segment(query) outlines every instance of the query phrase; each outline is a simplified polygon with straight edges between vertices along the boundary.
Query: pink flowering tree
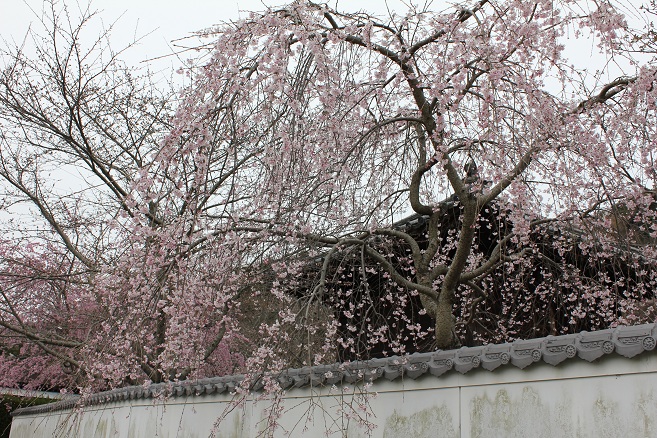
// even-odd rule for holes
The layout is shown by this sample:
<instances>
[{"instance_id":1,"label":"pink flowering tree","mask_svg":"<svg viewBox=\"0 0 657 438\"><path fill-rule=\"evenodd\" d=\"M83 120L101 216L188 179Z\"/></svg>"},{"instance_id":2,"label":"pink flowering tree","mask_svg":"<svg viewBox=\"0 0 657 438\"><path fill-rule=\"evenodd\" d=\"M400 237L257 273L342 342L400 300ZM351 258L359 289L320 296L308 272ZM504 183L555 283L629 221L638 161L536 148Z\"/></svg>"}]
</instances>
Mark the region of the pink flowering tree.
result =
<instances>
[{"instance_id":1,"label":"pink flowering tree","mask_svg":"<svg viewBox=\"0 0 657 438\"><path fill-rule=\"evenodd\" d=\"M78 383L73 369L77 364L75 355L68 352L81 346L79 342L63 335L77 332L77 326L89 316L82 303L73 297L79 293L73 285L67 286L67 278L74 279L77 275L69 261L50 252L51 248L19 244L4 240L2 244L2 272L0 276L3 317L0 321L0 332L2 336L0 363L1 374L0 385L4 387L12 387L18 384L26 389L75 387Z\"/></svg>"},{"instance_id":2,"label":"pink flowering tree","mask_svg":"<svg viewBox=\"0 0 657 438\"><path fill-rule=\"evenodd\" d=\"M195 135L194 155L218 141L235 148L235 154L252 153L255 167L238 189L249 194L256 180L258 193L232 205L224 216L238 232L276 236L316 264L317 282L301 287L289 278L307 279L308 272L278 256L278 278L272 288L291 293L305 287L307 299L337 305L340 316L332 328L342 349L354 348L354 338L366 332L364 343L397 342L392 352L403 352L403 339L393 339L391 326L402 325L420 341L431 335L437 348L453 347L468 330L477 342L503 341L525 336L565 333L586 327L598 328L639 319L636 305L654 297L655 205L655 67L651 59L633 59L627 50L632 33L625 18L611 2L547 1L480 1L465 8L438 13L412 7L404 16L377 17L362 13L342 13L325 5L301 1L208 31L210 60L197 68L192 85L174 123L182 136ZM627 75L605 81L601 72L592 83L563 55L568 36L591 41L609 61L627 62ZM400 309L415 298L422 304L412 311L430 316L434 325L426 330ZM426 223L420 234L392 224L413 213ZM391 308L392 322L376 316L380 302ZM445 215L453 217L449 230ZM472 332L472 323L484 327Z\"/></svg>"},{"instance_id":3,"label":"pink flowering tree","mask_svg":"<svg viewBox=\"0 0 657 438\"><path fill-rule=\"evenodd\" d=\"M208 235L198 232L206 229L210 209L220 210L242 195L226 190L241 162L221 149L191 157L183 151L176 158L160 146L171 129L173 91L153 86L149 75L125 66L107 44L107 34L92 42L81 37L94 15L86 11L79 23L53 3L45 15L43 34L29 33L26 46L2 53L3 64L0 79L0 175L2 179L3 237L0 247L0 360L4 384L79 388L91 385L96 388L232 373L243 364L246 339L234 329L242 295L257 286L257 281L244 283L240 273L255 261L231 235Z\"/></svg>"},{"instance_id":4,"label":"pink flowering tree","mask_svg":"<svg viewBox=\"0 0 657 438\"><path fill-rule=\"evenodd\" d=\"M377 17L362 13L345 13L303 0L209 30L205 56L182 69L190 85L179 94L152 85L149 76L126 68L102 38L91 45L80 37L89 13L78 26L53 7L45 38L35 37L36 57L18 49L4 53L0 89L0 171L6 238L0 249L0 322L3 369L50 367L52 385L103 387L315 364L335 360L337 351L361 352L360 346L386 345L381 354L561 333L639 320L649 312L655 284L655 72L653 62L630 58L631 29L612 3L601 2L591 10L584 1L478 1L467 8L437 12L412 8L403 16ZM628 74L617 79L587 81L563 54L568 35L591 39L609 59L627 60Z\"/></svg>"}]
</instances>

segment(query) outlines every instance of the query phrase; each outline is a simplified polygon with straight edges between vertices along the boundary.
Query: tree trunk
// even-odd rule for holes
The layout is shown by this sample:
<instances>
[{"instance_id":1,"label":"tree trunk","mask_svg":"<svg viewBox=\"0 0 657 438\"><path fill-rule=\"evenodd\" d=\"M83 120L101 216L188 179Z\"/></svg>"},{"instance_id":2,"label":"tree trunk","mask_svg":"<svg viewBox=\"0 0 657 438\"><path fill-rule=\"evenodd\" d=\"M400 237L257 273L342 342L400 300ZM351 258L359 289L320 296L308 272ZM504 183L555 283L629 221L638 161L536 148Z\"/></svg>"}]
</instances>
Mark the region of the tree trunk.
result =
<instances>
[{"instance_id":1,"label":"tree trunk","mask_svg":"<svg viewBox=\"0 0 657 438\"><path fill-rule=\"evenodd\" d=\"M455 320L452 314L452 307L456 291L459 285L460 277L465 269L468 257L474 240L475 232L475 225L478 214L478 205L476 200L472 198L462 197L461 201L464 206L463 219L459 236L455 255L444 278L434 315L435 321L435 336L437 348L441 349L456 348L455 325Z\"/></svg>"},{"instance_id":2,"label":"tree trunk","mask_svg":"<svg viewBox=\"0 0 657 438\"><path fill-rule=\"evenodd\" d=\"M452 314L452 306L450 301L441 299L439 302L434 315L435 321L435 333L436 347L439 349L448 349L456 347L454 316Z\"/></svg>"}]
</instances>

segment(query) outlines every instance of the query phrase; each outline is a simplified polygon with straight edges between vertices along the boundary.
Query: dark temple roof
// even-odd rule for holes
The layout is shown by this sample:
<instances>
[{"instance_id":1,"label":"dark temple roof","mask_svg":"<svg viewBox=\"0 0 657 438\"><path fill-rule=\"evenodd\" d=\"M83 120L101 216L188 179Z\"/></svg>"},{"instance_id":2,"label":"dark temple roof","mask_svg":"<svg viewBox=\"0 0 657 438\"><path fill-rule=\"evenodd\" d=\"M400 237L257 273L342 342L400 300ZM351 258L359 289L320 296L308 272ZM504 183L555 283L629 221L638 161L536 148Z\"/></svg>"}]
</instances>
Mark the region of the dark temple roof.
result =
<instances>
[{"instance_id":1,"label":"dark temple roof","mask_svg":"<svg viewBox=\"0 0 657 438\"><path fill-rule=\"evenodd\" d=\"M567 360L583 360L589 362L613 353L629 358L654 349L657 343L657 323L634 326L620 326L613 329L516 341L512 343L494 344L450 350L391 357L366 361L327 365L287 370L274 376L283 389L328 386L336 384L354 383L384 379L391 381L399 379L437 378L446 373L455 372L464 374L475 368L482 368L493 372L496 368L513 366L522 369L536 362L543 362L556 366ZM71 408L82 405L87 406L137 399L149 399L161 396L173 398L228 393L232 392L245 378L241 375L229 376L122 388L90 395L81 399L69 399L55 403L19 409L11 414L15 416L47 413ZM251 388L256 391L262 389L263 382L257 381Z\"/></svg>"}]
</instances>

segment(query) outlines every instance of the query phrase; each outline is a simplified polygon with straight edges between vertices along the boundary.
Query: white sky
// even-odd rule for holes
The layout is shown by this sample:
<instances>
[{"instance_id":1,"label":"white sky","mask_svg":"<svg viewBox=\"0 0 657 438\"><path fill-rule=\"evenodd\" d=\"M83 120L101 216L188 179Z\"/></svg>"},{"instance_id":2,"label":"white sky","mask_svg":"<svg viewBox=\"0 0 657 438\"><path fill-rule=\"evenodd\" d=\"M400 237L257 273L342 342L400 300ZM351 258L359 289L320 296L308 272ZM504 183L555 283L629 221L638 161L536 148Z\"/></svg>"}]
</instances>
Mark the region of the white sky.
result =
<instances>
[{"instance_id":1,"label":"white sky","mask_svg":"<svg viewBox=\"0 0 657 438\"><path fill-rule=\"evenodd\" d=\"M90 9L99 11L98 19L93 23L98 27L116 22L111 42L114 49L123 47L137 37L142 37L139 46L126 53L122 58L131 64L136 65L145 60L169 55L175 51L172 41L186 36L195 31L203 29L223 21L240 18L246 11L263 10L265 5L274 6L286 3L290 0L92 0ZM40 27L39 18L43 8L48 6L46 0L0 0L0 46L13 45L21 42L30 25ZM365 10L378 15L386 15L388 8L403 13L407 9L403 4L410 0L326 0L334 7L337 1L339 9L347 11ZM593 41L579 40L566 43L568 56L576 66L591 71L609 66L592 64L596 49ZM171 56L149 65L153 71L171 72L179 66L179 60ZM88 0L55 0L58 5L67 4L72 15L81 7L86 7ZM431 0L433 10L445 10L461 2L450 0ZM624 12L634 15L639 11L632 5L641 3L645 0L625 0ZM615 67L604 80L611 80L623 73ZM96 29L91 28L90 38L97 35L92 35ZM423 4L425 0L411 0Z\"/></svg>"},{"instance_id":2,"label":"white sky","mask_svg":"<svg viewBox=\"0 0 657 438\"><path fill-rule=\"evenodd\" d=\"M143 37L138 47L132 50L123 58L133 64L148 59L170 54L176 49L171 45L172 41L186 36L195 31L209 27L220 22L244 17L248 11L259 11L265 9L265 5L274 6L287 3L289 0L91 0L91 9L99 12L96 25L116 23L112 35L112 48L122 47L138 37ZM44 7L49 7L45 0L0 0L0 45L13 45L21 42L30 25L40 27L39 18ZM340 9L351 11L364 10L379 14L386 14L387 7L401 11L406 11L401 0L341 0L338 4ZM58 5L66 3L72 15L88 4L86 0L56 0ZM434 5L442 10L452 4L444 0L435 0ZM169 58L168 65L177 65L177 60ZM161 61L156 68L164 68ZM337 0L331 0L330 4L334 6Z\"/></svg>"}]
</instances>

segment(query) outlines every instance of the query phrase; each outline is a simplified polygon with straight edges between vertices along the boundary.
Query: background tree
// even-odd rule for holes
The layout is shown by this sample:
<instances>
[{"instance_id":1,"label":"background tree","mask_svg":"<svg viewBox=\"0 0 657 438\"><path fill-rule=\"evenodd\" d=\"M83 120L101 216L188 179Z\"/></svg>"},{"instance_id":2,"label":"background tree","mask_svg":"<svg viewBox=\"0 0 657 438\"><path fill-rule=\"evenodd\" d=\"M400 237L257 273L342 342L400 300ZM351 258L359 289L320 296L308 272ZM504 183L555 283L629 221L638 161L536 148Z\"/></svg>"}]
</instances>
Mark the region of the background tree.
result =
<instances>
[{"instance_id":1,"label":"background tree","mask_svg":"<svg viewBox=\"0 0 657 438\"><path fill-rule=\"evenodd\" d=\"M232 373L244 360L231 345L244 340L232 335L233 318L239 313L239 297L249 285L242 282L238 273L249 264L239 262L236 252L242 250L226 236L224 244L218 247L213 236L203 236L204 219L198 216L224 208L240 196L225 189L222 181L232 182L249 151L233 156L221 148L165 166L163 160L174 160L159 146L171 127L176 95L173 88L152 84L150 73L127 67L109 45L109 31L91 42L82 37L95 14L85 10L79 22L53 2L45 16L43 36L31 31L24 47L4 52L0 89L1 158L0 176L4 181L2 199L5 222L0 263L0 326L2 330L2 363L4 384L73 387L117 385L186 377L206 373L210 375Z\"/></svg>"}]
</instances>

